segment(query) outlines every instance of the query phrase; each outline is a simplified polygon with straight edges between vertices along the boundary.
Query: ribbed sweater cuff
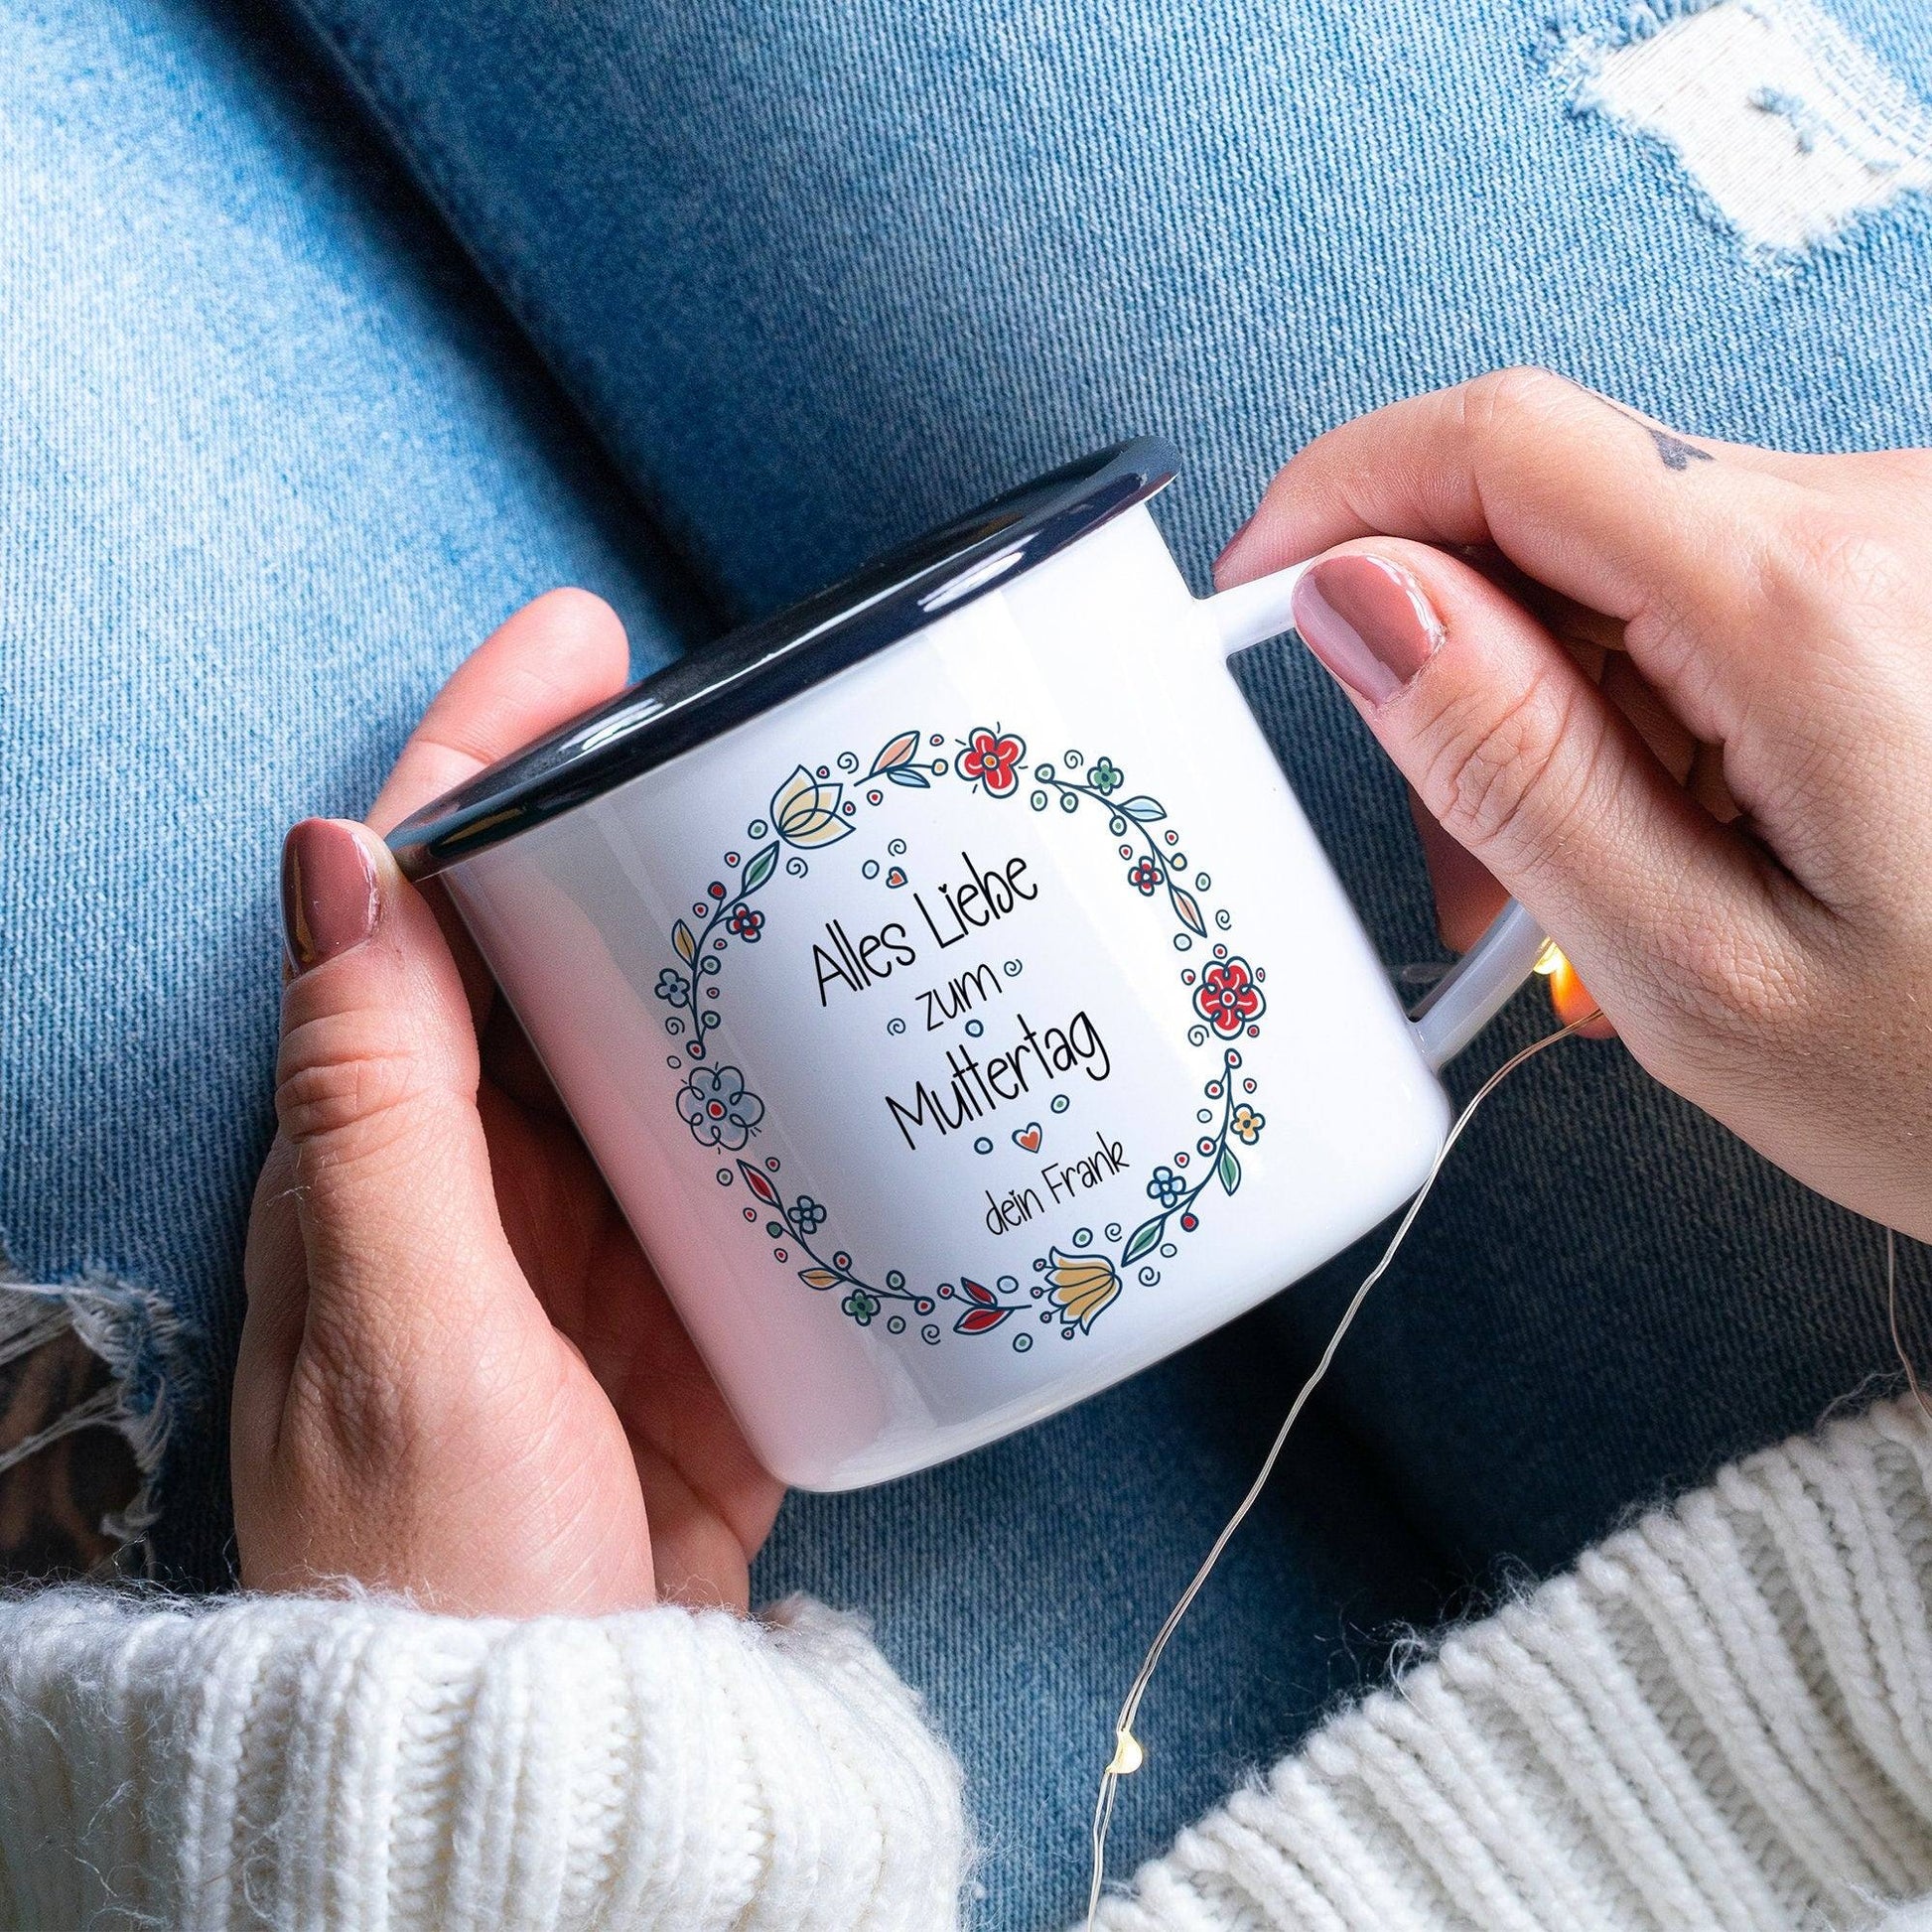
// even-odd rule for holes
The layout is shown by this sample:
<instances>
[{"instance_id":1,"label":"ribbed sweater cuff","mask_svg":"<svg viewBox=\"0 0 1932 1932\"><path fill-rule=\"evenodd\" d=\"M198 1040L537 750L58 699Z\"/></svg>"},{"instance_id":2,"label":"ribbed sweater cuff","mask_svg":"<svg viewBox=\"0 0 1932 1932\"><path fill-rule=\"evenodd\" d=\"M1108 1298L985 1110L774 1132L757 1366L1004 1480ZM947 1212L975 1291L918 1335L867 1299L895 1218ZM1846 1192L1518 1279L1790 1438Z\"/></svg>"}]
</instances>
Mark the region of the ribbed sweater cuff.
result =
<instances>
[{"instance_id":1,"label":"ribbed sweater cuff","mask_svg":"<svg viewBox=\"0 0 1932 1932\"><path fill-rule=\"evenodd\" d=\"M1189 1832L1102 1910L1107 1932L1231 1932L1283 1925L1319 1932L1665 1932L1825 1926L1932 1932L1932 1430L1911 1404L1888 1404L1726 1467L1715 1482L1587 1552L1575 1570L1444 1640L1433 1659L1315 1732L1306 1745Z\"/></svg>"},{"instance_id":2,"label":"ribbed sweater cuff","mask_svg":"<svg viewBox=\"0 0 1932 1932\"><path fill-rule=\"evenodd\" d=\"M929 1932L953 1924L965 1845L959 1772L859 1624L799 1598L760 1621L667 1607L600 1619L471 1620L430 1615L396 1603L262 1597L165 1605L82 1588L0 1602L0 1924L40 1927L128 1922L192 1929L257 1925L525 1932L582 1926Z\"/></svg>"}]
</instances>

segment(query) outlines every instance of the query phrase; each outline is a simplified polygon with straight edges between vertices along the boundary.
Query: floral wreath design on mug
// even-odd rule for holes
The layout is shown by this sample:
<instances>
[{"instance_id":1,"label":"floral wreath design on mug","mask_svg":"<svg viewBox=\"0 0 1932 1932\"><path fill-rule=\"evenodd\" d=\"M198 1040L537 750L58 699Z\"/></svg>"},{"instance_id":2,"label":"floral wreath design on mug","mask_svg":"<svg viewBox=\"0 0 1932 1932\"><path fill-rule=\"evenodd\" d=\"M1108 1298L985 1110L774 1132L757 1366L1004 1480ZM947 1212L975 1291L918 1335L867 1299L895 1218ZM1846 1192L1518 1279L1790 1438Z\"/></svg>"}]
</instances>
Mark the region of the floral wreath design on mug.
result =
<instances>
[{"instance_id":1,"label":"floral wreath design on mug","mask_svg":"<svg viewBox=\"0 0 1932 1932\"><path fill-rule=\"evenodd\" d=\"M1171 1228L1189 1235L1201 1225L1201 1197L1213 1184L1232 1196L1243 1177L1236 1143L1252 1147L1265 1127L1236 1040L1257 1035L1265 1009L1264 972L1216 941L1207 964L1180 972L1190 1004L1189 1044L1221 1043L1220 1070L1204 1084L1192 1144L1155 1167L1145 1188L1154 1210L1130 1231L1110 1222L1100 1244L1085 1226L1033 1262L1037 1281L1027 1290L1009 1275L994 1289L968 1277L920 1290L896 1268L870 1279L823 1233L832 1210L806 1193L787 1199L777 1179L778 1158L756 1162L741 1153L764 1125L765 1106L737 1066L711 1064L708 1036L721 1025L719 980L728 946L760 942L766 914L750 903L779 873L803 878L810 868L803 854L840 842L853 831L859 805L844 795L849 779L875 808L885 802L887 785L924 790L950 775L997 801L1017 797L1027 785L1033 810L1097 808L1117 842L1128 888L1151 900L1165 893L1177 952L1211 936L1199 898L1211 882L1204 872L1185 885L1186 862L1162 802L1143 792L1120 798L1125 773L1104 754L1090 762L1075 751L1025 771L1026 741L996 726L971 729L953 759L917 756L944 747L944 737L905 730L880 749L862 775L857 756L843 753L836 766L796 767L770 799L768 819L753 820L748 835L763 842L748 856L728 850L723 864L736 878L713 880L670 934L677 963L660 971L654 992L670 1009L665 1030L684 1044L668 1063L687 1074L675 1106L697 1144L734 1156L716 1174L721 1186L740 1178L757 1202L743 1211L772 1242L781 1265L803 1256L797 1277L816 1292L842 1291L840 1311L863 1327L886 1311L888 1330L900 1334L917 1317L922 1341L937 1345L944 1331L933 1317L941 1300L960 1304L952 1333L987 1336L1034 1307L1068 1339L1086 1333L1121 1294L1128 1270L1149 1286L1161 1278L1148 1257L1175 1255ZM1211 916L1218 931L1233 923L1224 908ZM1012 1336L1016 1350L1032 1347L1024 1328ZM897 866L886 883L904 883Z\"/></svg>"}]
</instances>

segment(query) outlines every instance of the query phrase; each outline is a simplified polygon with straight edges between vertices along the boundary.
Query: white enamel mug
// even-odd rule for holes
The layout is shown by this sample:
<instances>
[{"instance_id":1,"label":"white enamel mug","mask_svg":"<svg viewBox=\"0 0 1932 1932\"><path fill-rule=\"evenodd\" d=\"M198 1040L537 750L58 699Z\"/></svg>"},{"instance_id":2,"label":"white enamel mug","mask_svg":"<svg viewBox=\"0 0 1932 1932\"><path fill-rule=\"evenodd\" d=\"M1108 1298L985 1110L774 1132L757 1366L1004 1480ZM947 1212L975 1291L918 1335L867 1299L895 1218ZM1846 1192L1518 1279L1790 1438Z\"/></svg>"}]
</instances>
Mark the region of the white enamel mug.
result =
<instances>
[{"instance_id":1,"label":"white enamel mug","mask_svg":"<svg viewBox=\"0 0 1932 1932\"><path fill-rule=\"evenodd\" d=\"M1293 571L1205 600L1189 594L1146 505L1175 468L1171 450L1144 440L1043 479L797 609L692 655L425 810L392 837L406 871L444 882L759 1457L786 1482L823 1490L870 1484L942 1460L1043 1418L1153 1363L1280 1290L1368 1231L1421 1185L1449 1123L1437 1072L1523 981L1543 941L1513 906L1413 1017L1405 1012L1229 673L1229 655L1289 626Z\"/></svg>"}]
</instances>

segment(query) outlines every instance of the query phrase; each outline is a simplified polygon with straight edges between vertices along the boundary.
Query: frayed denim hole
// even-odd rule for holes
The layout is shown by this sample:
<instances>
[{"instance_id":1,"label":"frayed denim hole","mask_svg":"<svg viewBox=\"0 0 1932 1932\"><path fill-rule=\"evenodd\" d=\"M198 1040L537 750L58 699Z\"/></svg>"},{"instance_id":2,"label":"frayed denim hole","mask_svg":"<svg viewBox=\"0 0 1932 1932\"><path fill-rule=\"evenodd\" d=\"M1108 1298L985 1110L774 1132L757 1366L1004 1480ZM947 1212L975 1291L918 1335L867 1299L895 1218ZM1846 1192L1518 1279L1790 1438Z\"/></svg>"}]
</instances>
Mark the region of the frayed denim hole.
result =
<instances>
[{"instance_id":1,"label":"frayed denim hole","mask_svg":"<svg viewBox=\"0 0 1932 1932\"><path fill-rule=\"evenodd\" d=\"M0 1271L0 1580L82 1574L146 1575L149 1537L158 1514L157 1477L180 1397L181 1331L170 1306L149 1292L97 1271L59 1285L22 1282Z\"/></svg>"},{"instance_id":2,"label":"frayed denim hole","mask_svg":"<svg viewBox=\"0 0 1932 1932\"><path fill-rule=\"evenodd\" d=\"M1580 119L1601 118L1664 156L1708 219L1733 237L1751 265L1788 272L1819 252L1849 247L1889 211L1932 195L1932 113L1813 0L1644 0L1623 7L1568 0L1552 21L1553 69Z\"/></svg>"}]
</instances>

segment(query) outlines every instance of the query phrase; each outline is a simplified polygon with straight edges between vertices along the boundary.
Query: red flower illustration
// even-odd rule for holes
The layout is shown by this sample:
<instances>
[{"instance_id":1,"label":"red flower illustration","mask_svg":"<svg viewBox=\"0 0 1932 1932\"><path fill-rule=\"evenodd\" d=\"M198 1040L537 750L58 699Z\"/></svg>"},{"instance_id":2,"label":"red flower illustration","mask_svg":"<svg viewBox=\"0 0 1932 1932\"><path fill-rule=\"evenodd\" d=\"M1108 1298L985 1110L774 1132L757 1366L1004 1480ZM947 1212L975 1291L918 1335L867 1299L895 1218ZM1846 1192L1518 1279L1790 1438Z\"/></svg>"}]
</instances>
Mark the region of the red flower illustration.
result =
<instances>
[{"instance_id":1,"label":"red flower illustration","mask_svg":"<svg viewBox=\"0 0 1932 1932\"><path fill-rule=\"evenodd\" d=\"M1237 956L1205 967L1193 1002L1198 1013L1218 1034L1229 1037L1237 1035L1265 1011L1265 999L1246 962Z\"/></svg>"},{"instance_id":2,"label":"red flower illustration","mask_svg":"<svg viewBox=\"0 0 1932 1932\"><path fill-rule=\"evenodd\" d=\"M1017 766L1025 755L1025 742L1017 737L1000 735L998 731L979 728L972 732L967 750L958 760L958 770L966 779L979 781L991 795L1004 796L1014 791L1018 782Z\"/></svg>"},{"instance_id":3,"label":"red flower illustration","mask_svg":"<svg viewBox=\"0 0 1932 1932\"><path fill-rule=\"evenodd\" d=\"M1129 882L1145 895L1153 895L1165 883L1166 875L1160 866L1151 858L1144 857L1129 873Z\"/></svg>"}]
</instances>

